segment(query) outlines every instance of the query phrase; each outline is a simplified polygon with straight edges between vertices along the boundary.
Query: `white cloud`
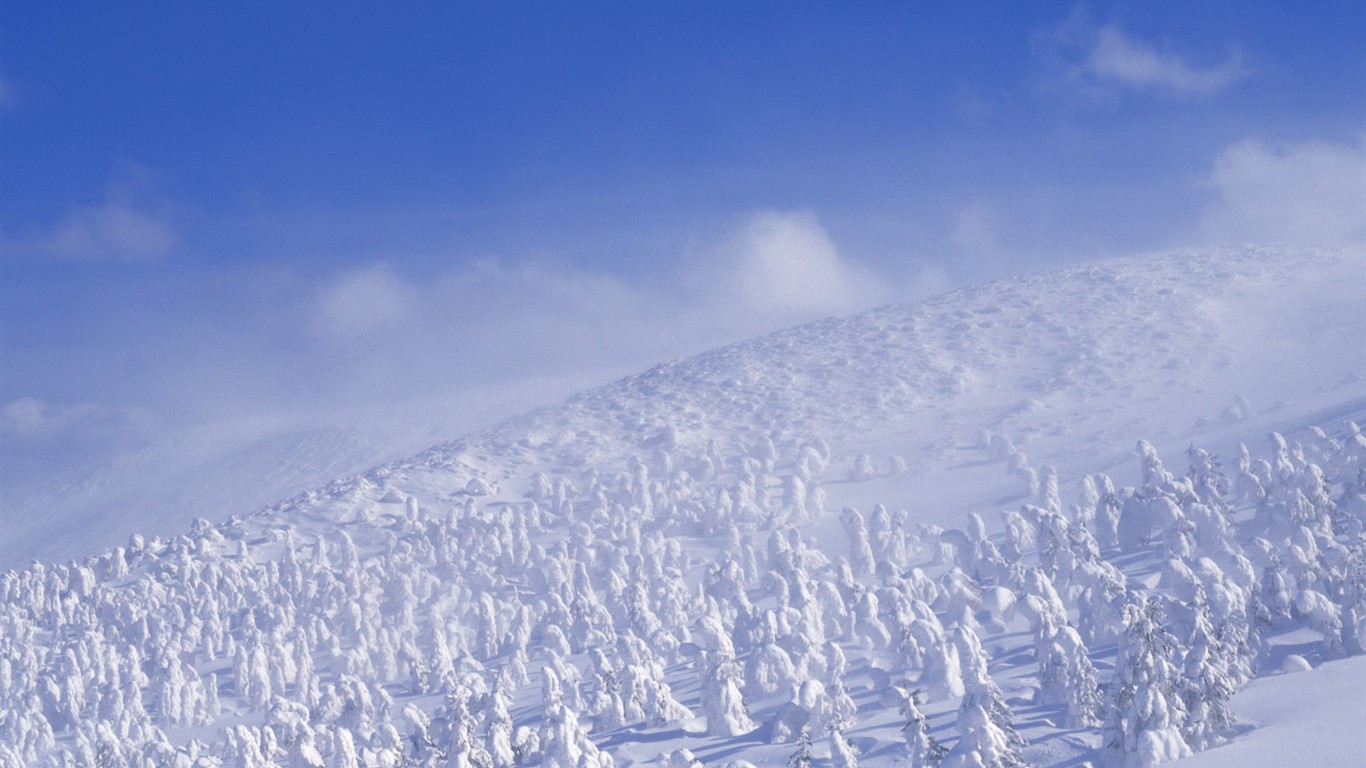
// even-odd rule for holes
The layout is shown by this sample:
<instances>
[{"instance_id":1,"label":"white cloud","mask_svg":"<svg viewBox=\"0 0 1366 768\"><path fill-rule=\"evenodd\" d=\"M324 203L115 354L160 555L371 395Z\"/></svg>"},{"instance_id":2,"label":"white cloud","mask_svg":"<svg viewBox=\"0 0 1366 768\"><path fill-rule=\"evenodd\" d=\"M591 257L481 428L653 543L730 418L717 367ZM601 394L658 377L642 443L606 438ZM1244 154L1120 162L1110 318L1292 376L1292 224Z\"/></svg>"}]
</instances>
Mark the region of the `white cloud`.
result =
<instances>
[{"instance_id":1,"label":"white cloud","mask_svg":"<svg viewBox=\"0 0 1366 768\"><path fill-rule=\"evenodd\" d=\"M1087 99L1106 99L1123 90L1158 91L1190 96L1211 94L1223 90L1244 73L1241 55L1236 48L1230 48L1219 62L1196 64L1167 47L1143 41L1132 36L1115 23L1096 26L1084 9L1079 7L1063 23L1036 36L1035 52L1051 71L1047 81L1049 85Z\"/></svg>"},{"instance_id":2,"label":"white cloud","mask_svg":"<svg viewBox=\"0 0 1366 768\"><path fill-rule=\"evenodd\" d=\"M420 275L379 262L322 279L305 309L309 331L298 348L268 350L285 372L287 387L299 388L293 379L295 367L324 372L330 384L319 388L318 401L334 397L388 402L532 376L580 375L592 371L621 371L667 354L691 328L679 318L691 315L691 308L646 286L626 283L613 276L546 261L513 263L487 258Z\"/></svg>"},{"instance_id":3,"label":"white cloud","mask_svg":"<svg viewBox=\"0 0 1366 768\"><path fill-rule=\"evenodd\" d=\"M325 337L336 340L352 339L395 326L409 314L418 298L418 290L396 276L388 266L383 263L348 272L321 287L316 299L315 312L316 326Z\"/></svg>"},{"instance_id":4,"label":"white cloud","mask_svg":"<svg viewBox=\"0 0 1366 768\"><path fill-rule=\"evenodd\" d=\"M1235 80L1241 73L1241 58L1236 51L1231 52L1224 61L1212 67L1202 68L1191 65L1181 57L1169 51L1160 51L1128 36L1114 24L1099 29L1096 42L1085 64L1086 69L1097 78L1137 89L1163 89L1189 94L1204 94L1221 90Z\"/></svg>"},{"instance_id":5,"label":"white cloud","mask_svg":"<svg viewBox=\"0 0 1366 768\"><path fill-rule=\"evenodd\" d=\"M1206 242L1278 242L1291 244L1332 245L1366 242L1366 133L1351 144L1320 141L1274 144L1249 139L1230 146L1218 156L1204 182L1216 196L1201 218L1199 233Z\"/></svg>"},{"instance_id":6,"label":"white cloud","mask_svg":"<svg viewBox=\"0 0 1366 768\"><path fill-rule=\"evenodd\" d=\"M1001 249L998 233L997 217L995 211L988 205L980 201L974 201L961 208L954 219L954 225L950 234L950 244L962 253L973 256L991 256L999 253Z\"/></svg>"},{"instance_id":7,"label":"white cloud","mask_svg":"<svg viewBox=\"0 0 1366 768\"><path fill-rule=\"evenodd\" d=\"M725 246L722 259L709 270L715 297L738 309L760 316L781 319L839 314L870 308L886 301L889 294L887 287L872 273L843 259L827 233L811 211L763 211L751 215L740 230Z\"/></svg>"},{"instance_id":8,"label":"white cloud","mask_svg":"<svg viewBox=\"0 0 1366 768\"><path fill-rule=\"evenodd\" d=\"M74 209L48 234L36 242L37 250L49 256L71 260L136 262L158 260L168 255L177 244L178 238L168 223L146 212L118 203L105 204Z\"/></svg>"},{"instance_id":9,"label":"white cloud","mask_svg":"<svg viewBox=\"0 0 1366 768\"><path fill-rule=\"evenodd\" d=\"M271 342L265 352L277 361L261 369L282 368L288 388L296 369L334 381L338 397L393 399L520 377L618 373L800 321L871 308L898 295L924 295L925 284L897 285L896 292L870 271L846 261L812 212L763 211L747 216L710 249L670 271L632 279L546 260L514 262L485 258L421 275L376 262L327 277L303 292L306 334L295 342Z\"/></svg>"},{"instance_id":10,"label":"white cloud","mask_svg":"<svg viewBox=\"0 0 1366 768\"><path fill-rule=\"evenodd\" d=\"M61 404L30 397L21 397L5 403L0 409L0 432L10 438L16 438L30 446L48 444L73 439L86 443L103 439L139 428L142 417L136 409L113 408L92 403Z\"/></svg>"},{"instance_id":11,"label":"white cloud","mask_svg":"<svg viewBox=\"0 0 1366 768\"><path fill-rule=\"evenodd\" d=\"M52 258L77 261L136 262L158 261L169 255L179 245L179 237L170 223L166 203L151 192L151 173L138 166L129 164L124 167L120 179L107 189L103 200L99 204L74 206L51 230L19 243L17 249Z\"/></svg>"}]
</instances>

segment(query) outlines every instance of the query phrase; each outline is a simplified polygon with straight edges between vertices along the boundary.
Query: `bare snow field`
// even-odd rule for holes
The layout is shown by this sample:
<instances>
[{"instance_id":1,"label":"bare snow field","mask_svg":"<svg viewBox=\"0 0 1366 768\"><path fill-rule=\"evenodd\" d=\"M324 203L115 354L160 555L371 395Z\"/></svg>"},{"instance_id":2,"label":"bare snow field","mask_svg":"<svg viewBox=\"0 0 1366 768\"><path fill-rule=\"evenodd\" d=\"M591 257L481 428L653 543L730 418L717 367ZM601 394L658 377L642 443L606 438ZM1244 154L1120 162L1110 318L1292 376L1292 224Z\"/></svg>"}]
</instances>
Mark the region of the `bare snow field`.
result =
<instances>
[{"instance_id":1,"label":"bare snow field","mask_svg":"<svg viewBox=\"0 0 1366 768\"><path fill-rule=\"evenodd\" d=\"M1347 765L1362 760L1366 685L1366 333L1366 252L1240 248L1116 260L983 285L920 302L817 322L666 364L249 514L261 458L242 458L222 480L245 488L241 513L167 532L168 518L121 517L126 544L18 567L47 549L35 532L0 581L0 766L560 766L1030 766Z\"/></svg>"}]
</instances>

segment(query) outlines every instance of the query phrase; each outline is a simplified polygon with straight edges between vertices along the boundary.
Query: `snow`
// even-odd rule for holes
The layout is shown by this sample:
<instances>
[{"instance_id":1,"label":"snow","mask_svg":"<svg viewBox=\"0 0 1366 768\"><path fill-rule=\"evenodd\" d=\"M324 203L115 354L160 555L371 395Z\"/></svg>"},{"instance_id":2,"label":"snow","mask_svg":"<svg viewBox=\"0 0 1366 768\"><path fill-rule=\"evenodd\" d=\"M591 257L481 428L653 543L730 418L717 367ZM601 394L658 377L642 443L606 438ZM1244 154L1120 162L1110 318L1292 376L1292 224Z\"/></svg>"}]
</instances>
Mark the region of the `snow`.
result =
<instances>
[{"instance_id":1,"label":"snow","mask_svg":"<svg viewBox=\"0 0 1366 768\"><path fill-rule=\"evenodd\" d=\"M1231 704L1245 731L1232 743L1191 757L1181 763L1182 768L1252 768L1280 766L1358 766L1366 755L1366 730L1363 726L1363 717L1366 713L1366 657L1358 656L1329 662L1313 670L1287 675L1271 675L1254 680L1247 688L1233 697Z\"/></svg>"},{"instance_id":2,"label":"snow","mask_svg":"<svg viewBox=\"0 0 1366 768\"><path fill-rule=\"evenodd\" d=\"M489 391L461 391L452 395L399 403L376 403L364 413L290 413L210 423L149 442L110 461L60 475L7 471L0 474L0 528L0 569L16 568L32 560L67 560L123 543L132 532L169 538L185 530L196 517L215 521L247 512L389 461L405 458L449 436L496 423L548 399L564 396L594 382L584 376L561 379L537 379Z\"/></svg>"},{"instance_id":3,"label":"snow","mask_svg":"<svg viewBox=\"0 0 1366 768\"><path fill-rule=\"evenodd\" d=\"M86 560L33 564L0 580L0 767L72 752L78 764L179 749L183 765L394 764L402 753L424 764L565 765L785 765L797 749L820 765L890 765L946 755L945 764L1069 766L1113 758L1105 743L1128 744L1119 762L1147 766L1206 748L1190 760L1272 765L1306 743L1351 762L1363 746L1347 723L1363 711L1361 650L1366 584L1358 579L1366 505L1356 484L1366 442L1349 420L1366 424L1365 252L1245 248L1146 256L978 286L923 302L826 320L666 364L247 514L253 495L243 492L243 508L174 530L163 508L127 511L116 550L100 531L68 537L35 523L6 564L53 552ZM253 482L236 473L251 462L223 465L225 486ZM1315 735L1321 722L1343 722L1338 739Z\"/></svg>"}]
</instances>

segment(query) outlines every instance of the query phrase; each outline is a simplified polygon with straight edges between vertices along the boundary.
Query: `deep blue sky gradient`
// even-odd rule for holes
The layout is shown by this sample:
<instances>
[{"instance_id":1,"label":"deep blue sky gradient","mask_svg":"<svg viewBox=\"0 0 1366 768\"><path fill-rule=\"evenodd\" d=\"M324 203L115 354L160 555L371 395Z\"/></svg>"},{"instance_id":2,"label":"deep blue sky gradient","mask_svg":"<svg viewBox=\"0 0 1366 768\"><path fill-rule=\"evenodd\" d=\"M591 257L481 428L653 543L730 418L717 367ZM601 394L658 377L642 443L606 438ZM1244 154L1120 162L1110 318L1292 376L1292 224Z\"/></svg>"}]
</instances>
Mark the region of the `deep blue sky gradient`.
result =
<instances>
[{"instance_id":1,"label":"deep blue sky gradient","mask_svg":"<svg viewBox=\"0 0 1366 768\"><path fill-rule=\"evenodd\" d=\"M1225 144L1254 134L1268 139L1350 134L1360 128L1366 79L1363 4L1351 3L1145 3L1090 10L1097 24L1116 19L1133 36L1165 45L1195 63L1216 63L1233 44L1243 51L1250 74L1211 99L1140 93L1099 106L1039 95L1040 63L1030 57L1034 36L1074 11L1069 4L872 3L863 5L762 3L412 4L8 4L3 15L3 73L19 92L3 119L4 228L12 236L49 226L74 203L94 200L127 161L153 170L161 190L185 208L188 244L179 258L197 260L346 259L427 239L410 228L443 234L469 252L560 247L558 233L568 229L569 257L616 269L659 257L631 246L665 246L650 233L716 220L743 208L808 206L854 229L872 212L899 208L932 221L937 205L973 194L1025 194L1040 190L1077 201L1110 187L1160 186Z\"/></svg>"}]
</instances>

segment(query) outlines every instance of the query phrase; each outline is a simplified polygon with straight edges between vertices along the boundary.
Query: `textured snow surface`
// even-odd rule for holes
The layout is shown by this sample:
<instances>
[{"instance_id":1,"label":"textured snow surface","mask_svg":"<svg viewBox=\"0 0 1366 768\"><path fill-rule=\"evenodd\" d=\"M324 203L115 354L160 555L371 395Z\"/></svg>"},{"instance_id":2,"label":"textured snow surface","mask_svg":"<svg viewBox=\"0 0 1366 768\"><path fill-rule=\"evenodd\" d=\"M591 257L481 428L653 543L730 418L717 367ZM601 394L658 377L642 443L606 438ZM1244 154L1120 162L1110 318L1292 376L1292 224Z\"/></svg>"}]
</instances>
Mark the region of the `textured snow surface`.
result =
<instances>
[{"instance_id":1,"label":"textured snow surface","mask_svg":"<svg viewBox=\"0 0 1366 768\"><path fill-rule=\"evenodd\" d=\"M1359 299L1366 274L1362 253L1234 249L1107 262L960 290L932 300L818 322L670 363L382 468L369 478L439 490L473 475L512 482L542 468L573 474L583 468L616 464L658 448L699 451L711 441L747 450L763 439L791 447L817 437L831 443L843 470L865 452L879 462L871 482L826 489L838 503L911 503L893 495L912 493L917 519L960 524L964 513L1018 494L1018 484L1001 483L999 468L984 469L975 451L985 431L1010 438L1037 465L1048 463L1070 477L1132 465L1132 443L1142 437L1169 453L1195 442L1226 454L1240 440L1260 441L1266 431L1341 419L1366 409L1365 303ZM909 470L889 478L887 462L899 454Z\"/></svg>"},{"instance_id":2,"label":"textured snow surface","mask_svg":"<svg viewBox=\"0 0 1366 768\"><path fill-rule=\"evenodd\" d=\"M702 764L780 766L808 747L815 765L987 764L1151 764L1206 747L1194 760L1282 766L1281 753L1248 745L1315 740L1325 754L1350 754L1354 743L1316 736L1316 724L1361 714L1360 656L1366 601L1361 484L1366 416L1366 253L1246 248L1162 255L1081 266L803 326L658 367L248 515L199 522L185 535L139 538L77 564L43 563L4 575L0 648L0 765L59 764L63 750L79 765L679 765ZM1217 455L1223 467L1185 473L1192 445ZM250 460L223 480L251 484ZM1315 668L1282 676L1293 654Z\"/></svg>"}]
</instances>

